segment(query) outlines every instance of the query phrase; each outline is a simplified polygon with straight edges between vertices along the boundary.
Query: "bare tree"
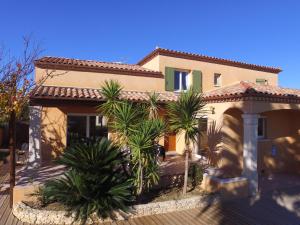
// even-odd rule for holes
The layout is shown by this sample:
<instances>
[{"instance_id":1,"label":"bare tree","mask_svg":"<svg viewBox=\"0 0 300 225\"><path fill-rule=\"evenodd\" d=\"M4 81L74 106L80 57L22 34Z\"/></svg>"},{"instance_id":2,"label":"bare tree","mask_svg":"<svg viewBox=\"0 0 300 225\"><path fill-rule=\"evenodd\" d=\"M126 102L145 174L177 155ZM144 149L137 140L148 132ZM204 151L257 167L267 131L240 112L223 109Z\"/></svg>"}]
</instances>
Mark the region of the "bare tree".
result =
<instances>
[{"instance_id":1,"label":"bare tree","mask_svg":"<svg viewBox=\"0 0 300 225\"><path fill-rule=\"evenodd\" d=\"M34 61L38 58L42 51L39 45L33 42L31 37L24 37L23 40L24 43L23 50L19 56L12 57L9 52L3 46L0 50L0 110L1 116L6 117L9 122L9 140L10 162L10 204L12 207L13 199L13 189L15 185L15 169L16 161L15 163L16 141L16 121L22 111L24 106L28 103L31 89L43 84L46 79L54 75L55 71L46 71L46 74L39 81L35 82L33 75L34 67Z\"/></svg>"}]
</instances>

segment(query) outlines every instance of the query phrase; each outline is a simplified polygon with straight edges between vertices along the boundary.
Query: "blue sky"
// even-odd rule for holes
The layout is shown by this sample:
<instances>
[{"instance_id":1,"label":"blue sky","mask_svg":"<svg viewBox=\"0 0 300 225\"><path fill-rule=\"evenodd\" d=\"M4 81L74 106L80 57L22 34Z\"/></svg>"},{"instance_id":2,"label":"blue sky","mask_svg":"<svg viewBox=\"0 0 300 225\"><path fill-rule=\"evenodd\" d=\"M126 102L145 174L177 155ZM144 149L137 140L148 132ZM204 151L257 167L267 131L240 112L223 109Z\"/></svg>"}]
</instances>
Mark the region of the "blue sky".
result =
<instances>
[{"instance_id":1,"label":"blue sky","mask_svg":"<svg viewBox=\"0 0 300 225\"><path fill-rule=\"evenodd\" d=\"M108 61L121 61L127 63L135 63L157 46L170 49L179 50L253 63L280 67L284 70L279 77L281 86L300 88L300 1L282 0L253 0L249 1L231 0L192 1L188 0L180 1L154 0L148 1L118 0L75 0L0 0L0 43L10 48L12 53L17 53L22 49L21 36L33 33L34 39L39 41L44 49L43 55L59 56Z\"/></svg>"}]
</instances>

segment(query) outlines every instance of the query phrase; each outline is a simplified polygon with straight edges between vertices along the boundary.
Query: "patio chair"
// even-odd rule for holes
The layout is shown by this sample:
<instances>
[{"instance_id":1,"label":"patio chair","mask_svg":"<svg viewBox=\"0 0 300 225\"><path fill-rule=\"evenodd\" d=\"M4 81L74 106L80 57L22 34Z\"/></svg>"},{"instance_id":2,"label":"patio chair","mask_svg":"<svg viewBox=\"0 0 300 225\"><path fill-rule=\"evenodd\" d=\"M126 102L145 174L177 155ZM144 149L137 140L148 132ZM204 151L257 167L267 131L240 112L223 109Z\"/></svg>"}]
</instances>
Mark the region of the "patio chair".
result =
<instances>
[{"instance_id":1,"label":"patio chair","mask_svg":"<svg viewBox=\"0 0 300 225\"><path fill-rule=\"evenodd\" d=\"M21 165L25 165L27 163L28 159L28 155L29 147L28 143L24 143L21 145L21 149L17 149L16 154L16 158L17 164Z\"/></svg>"}]
</instances>

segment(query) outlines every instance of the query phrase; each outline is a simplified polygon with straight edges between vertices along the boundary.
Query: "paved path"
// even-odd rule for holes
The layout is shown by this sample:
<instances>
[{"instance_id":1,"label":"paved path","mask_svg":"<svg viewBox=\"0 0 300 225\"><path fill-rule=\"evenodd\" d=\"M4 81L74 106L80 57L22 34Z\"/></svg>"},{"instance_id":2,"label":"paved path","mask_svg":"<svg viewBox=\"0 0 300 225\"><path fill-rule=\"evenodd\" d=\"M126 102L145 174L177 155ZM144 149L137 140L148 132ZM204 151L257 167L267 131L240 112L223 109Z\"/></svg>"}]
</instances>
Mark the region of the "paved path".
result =
<instances>
[{"instance_id":1,"label":"paved path","mask_svg":"<svg viewBox=\"0 0 300 225\"><path fill-rule=\"evenodd\" d=\"M105 225L197 225L195 224L204 225L300 225L300 187L294 187L286 189L272 192L266 194L262 197L255 200L245 199L225 203L221 204L209 205L203 208L150 216L142 217L125 221L119 221L112 223L105 223ZM9 200L8 191L6 190L0 192L0 225L22 225L26 224L19 221L13 216L9 207ZM0 174L0 186L8 179L8 174Z\"/></svg>"}]
</instances>

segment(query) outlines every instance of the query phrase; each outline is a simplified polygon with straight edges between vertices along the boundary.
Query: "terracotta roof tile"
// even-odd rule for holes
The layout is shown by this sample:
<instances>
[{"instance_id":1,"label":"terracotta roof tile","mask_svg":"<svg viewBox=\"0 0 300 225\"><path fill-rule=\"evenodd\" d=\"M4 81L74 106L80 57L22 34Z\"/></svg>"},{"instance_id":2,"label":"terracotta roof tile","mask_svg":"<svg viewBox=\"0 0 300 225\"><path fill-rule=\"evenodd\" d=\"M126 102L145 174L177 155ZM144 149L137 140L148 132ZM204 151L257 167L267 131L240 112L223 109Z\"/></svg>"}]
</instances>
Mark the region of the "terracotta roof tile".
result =
<instances>
[{"instance_id":1,"label":"terracotta roof tile","mask_svg":"<svg viewBox=\"0 0 300 225\"><path fill-rule=\"evenodd\" d=\"M203 94L204 99L225 98L229 97L228 98L236 96L262 96L281 97L300 98L300 90L298 89L283 88L283 87L268 85L262 85L246 81L241 81L239 83L221 88Z\"/></svg>"},{"instance_id":2,"label":"terracotta roof tile","mask_svg":"<svg viewBox=\"0 0 300 225\"><path fill-rule=\"evenodd\" d=\"M203 97L205 101L209 101L220 100L226 101L226 99L232 99L244 97L264 97L283 98L291 100L295 99L300 100L300 90L298 89L282 88L282 87L267 85L261 85L246 81L241 81L241 82L228 86L217 89L209 92L203 93ZM31 100L46 99L69 100L101 101L104 101L104 98L99 89L84 88L66 87L44 86L40 86L31 92ZM137 91L122 91L120 95L120 99L128 100L133 101L146 101L150 98L148 97L149 92ZM159 95L159 101L162 102L177 101L178 97L178 93L170 92L160 92Z\"/></svg>"},{"instance_id":3,"label":"terracotta roof tile","mask_svg":"<svg viewBox=\"0 0 300 225\"><path fill-rule=\"evenodd\" d=\"M121 74L124 73L126 74L131 73L137 75L142 75L146 76L146 75L163 78L163 76L161 72L148 69L136 64L130 64L118 63L108 62L89 60L84 60L67 58L57 57L52 57L46 56L48 57L43 57L35 61L35 66L43 68L51 68L75 70L91 70L97 72L97 71L102 72L117 72Z\"/></svg>"},{"instance_id":4,"label":"terracotta roof tile","mask_svg":"<svg viewBox=\"0 0 300 225\"><path fill-rule=\"evenodd\" d=\"M262 71L273 73L278 73L282 71L280 68L265 66L253 64L242 62L238 62L238 61L220 58L191 53L161 48L157 48L142 59L137 64L142 66L153 58L158 55L171 56L169 57L181 58L212 63L231 66L249 69L253 70Z\"/></svg>"},{"instance_id":5,"label":"terracotta roof tile","mask_svg":"<svg viewBox=\"0 0 300 225\"><path fill-rule=\"evenodd\" d=\"M41 86L36 89L32 91L30 99L49 99L80 100L84 100L103 101L104 99L99 89L82 88L68 87L43 86L42 86ZM148 92L132 91L122 91L120 95L120 99L135 101L146 101L149 99ZM158 93L160 102L176 101L179 96L175 93L169 92L171 93Z\"/></svg>"}]
</instances>

